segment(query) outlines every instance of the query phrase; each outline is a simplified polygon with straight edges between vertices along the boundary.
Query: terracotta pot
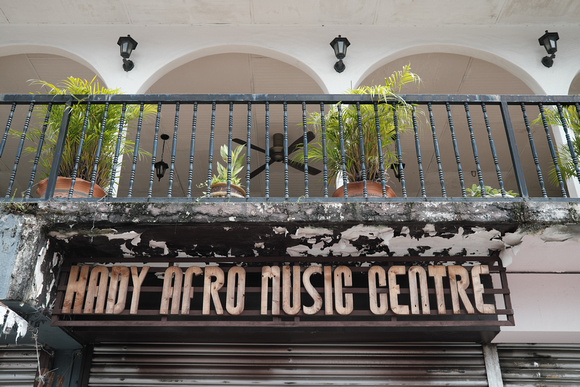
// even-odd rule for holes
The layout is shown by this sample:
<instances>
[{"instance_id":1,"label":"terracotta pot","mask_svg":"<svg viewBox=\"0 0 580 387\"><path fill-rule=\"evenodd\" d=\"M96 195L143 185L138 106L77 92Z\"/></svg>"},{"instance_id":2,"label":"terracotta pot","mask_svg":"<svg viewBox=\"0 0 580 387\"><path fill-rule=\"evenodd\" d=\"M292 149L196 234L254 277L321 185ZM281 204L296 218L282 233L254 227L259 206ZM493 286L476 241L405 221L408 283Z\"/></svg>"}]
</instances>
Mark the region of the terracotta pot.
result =
<instances>
[{"instance_id":1,"label":"terracotta pot","mask_svg":"<svg viewBox=\"0 0 580 387\"><path fill-rule=\"evenodd\" d=\"M227 183L223 182L224 183L215 183L210 186L210 197L227 197ZM234 184L230 184L230 197L245 198L246 194L245 190L239 186Z\"/></svg>"},{"instance_id":2,"label":"terracotta pot","mask_svg":"<svg viewBox=\"0 0 580 387\"><path fill-rule=\"evenodd\" d=\"M347 183L348 197L364 197L363 191L364 183L361 181L357 182ZM371 181L367 181L367 197L383 197L382 192L382 184L377 182ZM344 187L340 186L333 194L332 197L344 197ZM385 186L386 192L387 197L396 197L395 193L389 186Z\"/></svg>"},{"instance_id":3,"label":"terracotta pot","mask_svg":"<svg viewBox=\"0 0 580 387\"><path fill-rule=\"evenodd\" d=\"M62 177L58 176L56 182L55 191L53 197L61 197L68 198L70 188L72 179L68 177ZM76 177L72 198L88 198L91 182ZM38 183L36 192L41 198L45 195L48 179L44 179ZM105 191L99 186L96 183L93 188L93 193L92 197L98 198L103 197L106 195Z\"/></svg>"}]
</instances>

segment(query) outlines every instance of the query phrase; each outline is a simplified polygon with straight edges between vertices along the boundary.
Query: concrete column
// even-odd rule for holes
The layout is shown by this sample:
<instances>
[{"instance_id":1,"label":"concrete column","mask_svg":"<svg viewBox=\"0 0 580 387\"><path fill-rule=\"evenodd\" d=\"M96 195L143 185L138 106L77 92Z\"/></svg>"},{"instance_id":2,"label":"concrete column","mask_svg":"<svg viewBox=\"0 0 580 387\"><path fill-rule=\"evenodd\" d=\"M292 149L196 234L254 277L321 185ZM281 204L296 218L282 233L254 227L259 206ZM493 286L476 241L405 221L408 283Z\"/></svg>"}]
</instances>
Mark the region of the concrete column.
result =
<instances>
[{"instance_id":1,"label":"concrete column","mask_svg":"<svg viewBox=\"0 0 580 387\"><path fill-rule=\"evenodd\" d=\"M485 364L488 382L488 387L503 387L503 384L501 370L499 362L499 358L497 350L497 345L493 344L483 344L483 349Z\"/></svg>"}]
</instances>

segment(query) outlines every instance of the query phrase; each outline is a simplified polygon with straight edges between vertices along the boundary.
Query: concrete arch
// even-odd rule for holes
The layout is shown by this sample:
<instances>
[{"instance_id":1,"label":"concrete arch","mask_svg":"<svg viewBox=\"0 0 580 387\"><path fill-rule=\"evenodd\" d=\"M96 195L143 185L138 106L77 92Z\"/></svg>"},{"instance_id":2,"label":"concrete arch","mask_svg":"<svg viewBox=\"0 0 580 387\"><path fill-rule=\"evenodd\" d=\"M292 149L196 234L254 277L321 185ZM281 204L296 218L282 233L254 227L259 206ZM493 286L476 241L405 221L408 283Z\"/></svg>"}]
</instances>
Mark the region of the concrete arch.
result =
<instances>
[{"instance_id":1,"label":"concrete arch","mask_svg":"<svg viewBox=\"0 0 580 387\"><path fill-rule=\"evenodd\" d=\"M580 94L580 70L578 70L570 84L568 91L569 94Z\"/></svg>"},{"instance_id":2,"label":"concrete arch","mask_svg":"<svg viewBox=\"0 0 580 387\"><path fill-rule=\"evenodd\" d=\"M39 54L45 54L59 56L69 59L85 67L97 75L103 86L107 86L104 81L104 77L100 73L91 63L89 60L73 52L51 45L42 45L21 44L17 45L10 45L0 46L0 57L4 57L14 55Z\"/></svg>"},{"instance_id":3,"label":"concrete arch","mask_svg":"<svg viewBox=\"0 0 580 387\"><path fill-rule=\"evenodd\" d=\"M278 51L258 46L248 45L219 45L196 50L188 53L182 56L174 58L154 71L152 75L147 78L138 89L138 93L142 93L151 87L154 83L173 70L185 64L198 59L214 55L223 54L235 53L260 55L274 59L298 68L311 78L323 91L323 93L327 93L328 89L321 77L310 66L296 58Z\"/></svg>"},{"instance_id":4,"label":"concrete arch","mask_svg":"<svg viewBox=\"0 0 580 387\"><path fill-rule=\"evenodd\" d=\"M395 60L413 55L434 53L451 54L461 55L471 57L492 63L502 68L523 82L536 94L543 94L546 92L533 76L523 68L515 63L507 60L491 52L471 47L458 45L442 44L436 45L417 45L400 50L389 55L370 65L361 75L354 84L358 86L365 78L381 67Z\"/></svg>"}]
</instances>

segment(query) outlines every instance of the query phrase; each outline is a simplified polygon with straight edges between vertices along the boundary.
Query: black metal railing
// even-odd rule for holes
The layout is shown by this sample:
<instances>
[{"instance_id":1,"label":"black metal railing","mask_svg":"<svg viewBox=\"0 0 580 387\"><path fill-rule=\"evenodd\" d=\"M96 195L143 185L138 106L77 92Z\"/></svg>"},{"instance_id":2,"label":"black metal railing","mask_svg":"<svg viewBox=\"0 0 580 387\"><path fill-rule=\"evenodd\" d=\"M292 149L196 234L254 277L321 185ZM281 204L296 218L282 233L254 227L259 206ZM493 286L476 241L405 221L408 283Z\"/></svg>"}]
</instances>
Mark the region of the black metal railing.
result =
<instances>
[{"instance_id":1,"label":"black metal railing","mask_svg":"<svg viewBox=\"0 0 580 387\"><path fill-rule=\"evenodd\" d=\"M59 195L56 182L63 156L72 149L71 184L62 195L69 199L75 198L74 188L80 181L81 171L88 171L89 193L83 200L94 200L98 175L103 172L107 179L104 200L149 200L157 198L191 200L332 200L471 199L477 190L505 201L520 198L570 198L570 182L580 178L574 130L565 116L571 112L577 125L580 100L578 96L460 95L402 95L409 106L408 129L403 131L403 120L395 109L390 138L373 137L378 149L384 148L382 142L390 141L391 164L380 151L380 180L382 192L377 199L366 191L369 181L363 178L363 192L355 198L346 184L339 191L345 198L331 198L335 183L331 178L330 151L339 152L342 158L341 170L346 173L348 140L340 133L340 146L329 149L327 124L322 118L317 132L313 134L309 116L313 113L325 114L336 103L355 108L360 123L362 107L371 106L376 112L381 103L366 95L283 95L279 94L235 95L96 95L76 98L60 95L0 95L0 119L5 125L0 142L0 194L4 200L46 200ZM92 108L105 108L100 126L102 130L114 120L113 147L106 147L106 134L89 139L96 144L91 165L82 165L89 138ZM245 145L239 178L245 191L240 197L234 196L232 182L236 176L233 155L237 144ZM218 162L225 166L226 175L223 199L210 198L210 184L218 169ZM75 132L81 133L74 147L66 139L71 132L71 119L82 124ZM58 106L66 106L56 129L49 124ZM564 152L573 174L567 183L561 162ZM126 122L126 110L136 106L140 113L134 122ZM312 159L310 146L317 141L322 151L320 159ZM46 176L46 194L35 194L34 187ZM155 168L162 160L168 167L162 178ZM550 113L564 122L559 128L552 125ZM220 147L226 145L226 160L221 160ZM396 198L386 198L389 186L396 194ZM378 114L374 117L377 128L384 124ZM162 134L170 136L167 145L159 139ZM347 125L339 114L339 128ZM344 172L338 182L347 183ZM361 134L359 142L370 141ZM398 101L388 101L394 108ZM107 157L108 164L100 164Z\"/></svg>"}]
</instances>

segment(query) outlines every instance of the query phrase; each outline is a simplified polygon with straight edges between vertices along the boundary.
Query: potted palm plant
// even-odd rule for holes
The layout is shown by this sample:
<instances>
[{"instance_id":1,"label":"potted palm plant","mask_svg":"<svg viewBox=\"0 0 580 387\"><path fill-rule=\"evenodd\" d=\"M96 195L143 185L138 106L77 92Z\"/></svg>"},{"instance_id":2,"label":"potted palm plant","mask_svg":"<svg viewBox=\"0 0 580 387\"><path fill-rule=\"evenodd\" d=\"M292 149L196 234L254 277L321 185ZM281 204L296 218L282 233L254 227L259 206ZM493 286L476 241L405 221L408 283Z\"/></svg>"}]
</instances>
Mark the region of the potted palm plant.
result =
<instances>
[{"instance_id":1,"label":"potted palm plant","mask_svg":"<svg viewBox=\"0 0 580 387\"><path fill-rule=\"evenodd\" d=\"M62 119L65 109L70 109L70 117L67 134L64 144L61 162L59 166L57 184L54 196L67 197L71 183L71 177L76 174L73 197L87 197L93 176L94 180L93 197L103 197L109 188L119 134L119 130L124 131L128 129L130 123L140 115L139 105L127 105L123 117L122 105L110 104L105 116L105 104L92 104L86 117L86 104L73 104L69 107L65 105L53 105L44 123L48 110L47 104L40 106L39 115L42 119L42 125L27 132L26 137L37 144L42 137L45 124L44 141L39 161L40 171L39 176L44 179L37 184L37 193L42 197L46 188L48 176L50 172ZM31 83L48 89L47 94L58 95L72 95L76 99L94 94L120 94L119 90L101 87L95 77L90 81L68 76L60 87L41 80L35 80ZM119 158L133 152L134 144L124 132L119 148ZM155 111L151 105L146 105L143 110L144 117ZM139 155L149 155L144 150L138 149ZM36 153L36 148L29 147L27 151ZM85 120L86 124L84 136L81 141Z\"/></svg>"},{"instance_id":2,"label":"potted palm plant","mask_svg":"<svg viewBox=\"0 0 580 387\"><path fill-rule=\"evenodd\" d=\"M410 64L386 78L384 85L364 86L348 90L347 94L368 94L379 99L382 103L378 104L379 133L381 141L380 147L377 138L377 126L374 105L360 104L360 132L357 107L354 103L349 105L340 103L332 106L324 116L320 113L310 113L308 122L317 135L315 141L308 145L308 158L312 161L322 161L324 156L322 129L322 118L324 118L324 132L328 175L331 180L341 177L347 180L348 196L362 196L364 183L366 179L367 195L382 197L382 180L388 181L387 168L398 161L394 147L396 137L394 115L396 111L399 133L403 133L411 127L411 106L405 103L398 94L404 85L411 83L419 84L420 80L419 76L411 71ZM344 188L338 188L332 196L344 196ZM392 189L387 186L387 196L396 196ZM304 157L303 152L298 152L297 159L303 162ZM362 131L363 148L361 148L360 135ZM382 150L383 164L381 167L380 156ZM344 147L341 144L341 134ZM344 160L342 155L344 149Z\"/></svg>"},{"instance_id":3,"label":"potted palm plant","mask_svg":"<svg viewBox=\"0 0 580 387\"><path fill-rule=\"evenodd\" d=\"M228 167L228 153L229 149L227 145L223 144L220 148L220 154L225 164L225 165L218 162L216 166L217 170L217 174L213 176L210 182L210 197L227 197ZM231 197L245 198L246 194L245 190L241 186L241 180L238 175L243 169L244 154L243 152L244 146L240 145L231 151L230 188L230 193Z\"/></svg>"}]
</instances>

